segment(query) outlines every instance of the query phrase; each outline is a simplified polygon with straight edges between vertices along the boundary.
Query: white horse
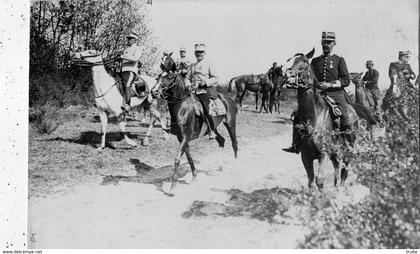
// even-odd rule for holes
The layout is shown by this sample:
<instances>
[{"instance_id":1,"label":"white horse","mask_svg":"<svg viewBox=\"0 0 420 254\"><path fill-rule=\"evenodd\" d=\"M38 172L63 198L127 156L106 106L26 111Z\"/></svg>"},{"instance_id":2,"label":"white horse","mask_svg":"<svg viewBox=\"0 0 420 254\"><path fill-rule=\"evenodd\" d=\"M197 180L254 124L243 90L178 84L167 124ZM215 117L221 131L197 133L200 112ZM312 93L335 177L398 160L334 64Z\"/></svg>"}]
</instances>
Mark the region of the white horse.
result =
<instances>
[{"instance_id":1,"label":"white horse","mask_svg":"<svg viewBox=\"0 0 420 254\"><path fill-rule=\"evenodd\" d=\"M96 107L100 110L101 130L101 143L99 149L105 148L105 141L108 119L109 114L116 116L120 129L124 137L126 143L132 146L137 146L136 142L132 140L127 136L126 127L125 115L122 109L121 109L123 98L117 86L117 80L106 71L101 53L94 50L88 50L81 52L74 53L73 59L87 65L91 65ZM160 120L160 114L156 107L157 103L150 94L146 97L141 99L136 97L131 98L131 106L135 107L143 103L147 99L150 104L150 111L154 118L151 121L147 132L143 140L143 145L149 145L149 137L155 122L159 119L162 129L166 129L166 125L164 120ZM144 75L140 76L147 84L150 92L156 84L156 80L152 77ZM165 139L169 138L168 133L164 131Z\"/></svg>"}]
</instances>

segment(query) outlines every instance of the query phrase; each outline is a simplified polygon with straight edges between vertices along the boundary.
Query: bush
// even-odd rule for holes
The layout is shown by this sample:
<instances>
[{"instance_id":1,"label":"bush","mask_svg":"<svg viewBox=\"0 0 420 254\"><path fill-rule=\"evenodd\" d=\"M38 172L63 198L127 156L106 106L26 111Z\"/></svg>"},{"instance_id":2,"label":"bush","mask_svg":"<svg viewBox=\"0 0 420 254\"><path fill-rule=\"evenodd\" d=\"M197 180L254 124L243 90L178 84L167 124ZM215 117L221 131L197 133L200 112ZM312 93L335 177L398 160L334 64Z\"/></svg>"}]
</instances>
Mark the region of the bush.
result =
<instances>
[{"instance_id":1,"label":"bush","mask_svg":"<svg viewBox=\"0 0 420 254\"><path fill-rule=\"evenodd\" d=\"M29 121L38 133L43 134L50 134L54 132L63 122L60 116L59 109L58 107L50 103L38 107L30 108L29 113Z\"/></svg>"},{"instance_id":2,"label":"bush","mask_svg":"<svg viewBox=\"0 0 420 254\"><path fill-rule=\"evenodd\" d=\"M419 93L418 88L406 86L401 97L395 100L393 105L406 105L408 110L403 115L396 111L391 115L387 114L386 131L385 137L373 138L365 129L357 132L358 137L353 151L345 151L352 159L352 168L357 176L358 181L369 188L371 194L361 202L344 206L338 210L327 197L311 197L308 202L318 199L325 199L322 206L310 206L310 216L303 219L312 230L300 247L305 248L420 248L420 202L419 149Z\"/></svg>"}]
</instances>

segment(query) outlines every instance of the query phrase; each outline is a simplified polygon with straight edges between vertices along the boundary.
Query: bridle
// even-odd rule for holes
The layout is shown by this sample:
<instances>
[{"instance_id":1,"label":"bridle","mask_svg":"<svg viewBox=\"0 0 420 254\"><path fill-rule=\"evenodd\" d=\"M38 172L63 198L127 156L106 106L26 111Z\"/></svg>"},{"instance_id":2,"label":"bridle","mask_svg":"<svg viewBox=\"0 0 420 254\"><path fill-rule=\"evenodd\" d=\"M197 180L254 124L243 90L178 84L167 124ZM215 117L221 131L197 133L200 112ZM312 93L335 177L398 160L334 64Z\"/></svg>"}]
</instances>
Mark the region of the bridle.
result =
<instances>
[{"instance_id":1,"label":"bridle","mask_svg":"<svg viewBox=\"0 0 420 254\"><path fill-rule=\"evenodd\" d=\"M77 60L79 61L72 60L72 62L78 66L85 67L89 67L105 65L112 62L115 62L115 57L112 57L108 60L104 61L103 58L102 52L97 54L85 56L84 57L81 53L80 55L80 59ZM95 96L93 97L96 99L102 98L104 96L115 86L116 86L118 82L115 82L112 86L103 93L101 95ZM88 62L84 59L94 57L99 57L97 56L101 56L101 61L93 63Z\"/></svg>"},{"instance_id":2,"label":"bridle","mask_svg":"<svg viewBox=\"0 0 420 254\"><path fill-rule=\"evenodd\" d=\"M178 97L168 93L169 90L175 87L175 86L179 84L176 81L178 77L176 72L175 74L174 72L174 76L168 85L169 86L164 87L160 86L162 91L160 97L165 100L170 104L177 104L183 101L191 95L191 93L187 93L186 95L182 97Z\"/></svg>"}]
</instances>

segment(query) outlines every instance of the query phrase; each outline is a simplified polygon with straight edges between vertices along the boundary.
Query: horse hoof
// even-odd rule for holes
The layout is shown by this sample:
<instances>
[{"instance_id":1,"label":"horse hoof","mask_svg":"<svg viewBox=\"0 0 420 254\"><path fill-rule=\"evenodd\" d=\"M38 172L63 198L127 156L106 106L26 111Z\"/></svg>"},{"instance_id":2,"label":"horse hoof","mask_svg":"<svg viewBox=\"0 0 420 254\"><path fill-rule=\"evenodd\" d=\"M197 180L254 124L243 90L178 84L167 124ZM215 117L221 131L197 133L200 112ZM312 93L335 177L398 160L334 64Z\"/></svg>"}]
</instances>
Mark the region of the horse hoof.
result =
<instances>
[{"instance_id":1,"label":"horse hoof","mask_svg":"<svg viewBox=\"0 0 420 254\"><path fill-rule=\"evenodd\" d=\"M197 176L195 173L192 178L191 183L195 183L196 181Z\"/></svg>"},{"instance_id":2,"label":"horse hoof","mask_svg":"<svg viewBox=\"0 0 420 254\"><path fill-rule=\"evenodd\" d=\"M173 181L170 188L170 192L172 192L176 187L176 181Z\"/></svg>"},{"instance_id":3,"label":"horse hoof","mask_svg":"<svg viewBox=\"0 0 420 254\"><path fill-rule=\"evenodd\" d=\"M168 133L165 132L164 137L164 141L168 141L169 140L169 136Z\"/></svg>"},{"instance_id":4,"label":"horse hoof","mask_svg":"<svg viewBox=\"0 0 420 254\"><path fill-rule=\"evenodd\" d=\"M98 146L97 145L96 150L100 152L104 150L105 146Z\"/></svg>"},{"instance_id":5,"label":"horse hoof","mask_svg":"<svg viewBox=\"0 0 420 254\"><path fill-rule=\"evenodd\" d=\"M142 143L143 146L147 146L151 143L147 140L143 140Z\"/></svg>"}]
</instances>

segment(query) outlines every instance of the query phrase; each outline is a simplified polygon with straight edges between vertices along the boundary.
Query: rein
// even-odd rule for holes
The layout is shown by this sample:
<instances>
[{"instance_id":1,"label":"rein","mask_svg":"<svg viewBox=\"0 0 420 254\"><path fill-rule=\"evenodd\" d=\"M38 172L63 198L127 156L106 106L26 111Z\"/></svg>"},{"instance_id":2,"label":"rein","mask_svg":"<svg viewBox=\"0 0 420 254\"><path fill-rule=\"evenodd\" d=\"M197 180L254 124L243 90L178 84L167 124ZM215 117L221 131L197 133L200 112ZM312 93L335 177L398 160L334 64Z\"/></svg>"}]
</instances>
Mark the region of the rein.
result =
<instances>
[{"instance_id":1,"label":"rein","mask_svg":"<svg viewBox=\"0 0 420 254\"><path fill-rule=\"evenodd\" d=\"M105 61L101 60L101 61L94 63L90 63L84 60L84 58L94 57L101 56L101 57L103 60L102 54L96 54L98 55L82 56L81 57L80 61L76 62L75 64L79 66L85 67L89 67L105 65L112 62L114 62L116 61L112 58L108 60ZM118 82L115 82L109 89L100 95L96 96L93 97L96 99L101 98L107 94Z\"/></svg>"},{"instance_id":2,"label":"rein","mask_svg":"<svg viewBox=\"0 0 420 254\"><path fill-rule=\"evenodd\" d=\"M190 93L188 93L184 96L180 98L167 93L168 90L176 86L177 85L176 81L177 75L175 75L173 79L170 83L166 88L162 88L162 93L163 97L167 102L168 103L173 104L177 104L182 102L186 99L192 94ZM176 101L169 101L168 98L171 98L175 100Z\"/></svg>"}]
</instances>

